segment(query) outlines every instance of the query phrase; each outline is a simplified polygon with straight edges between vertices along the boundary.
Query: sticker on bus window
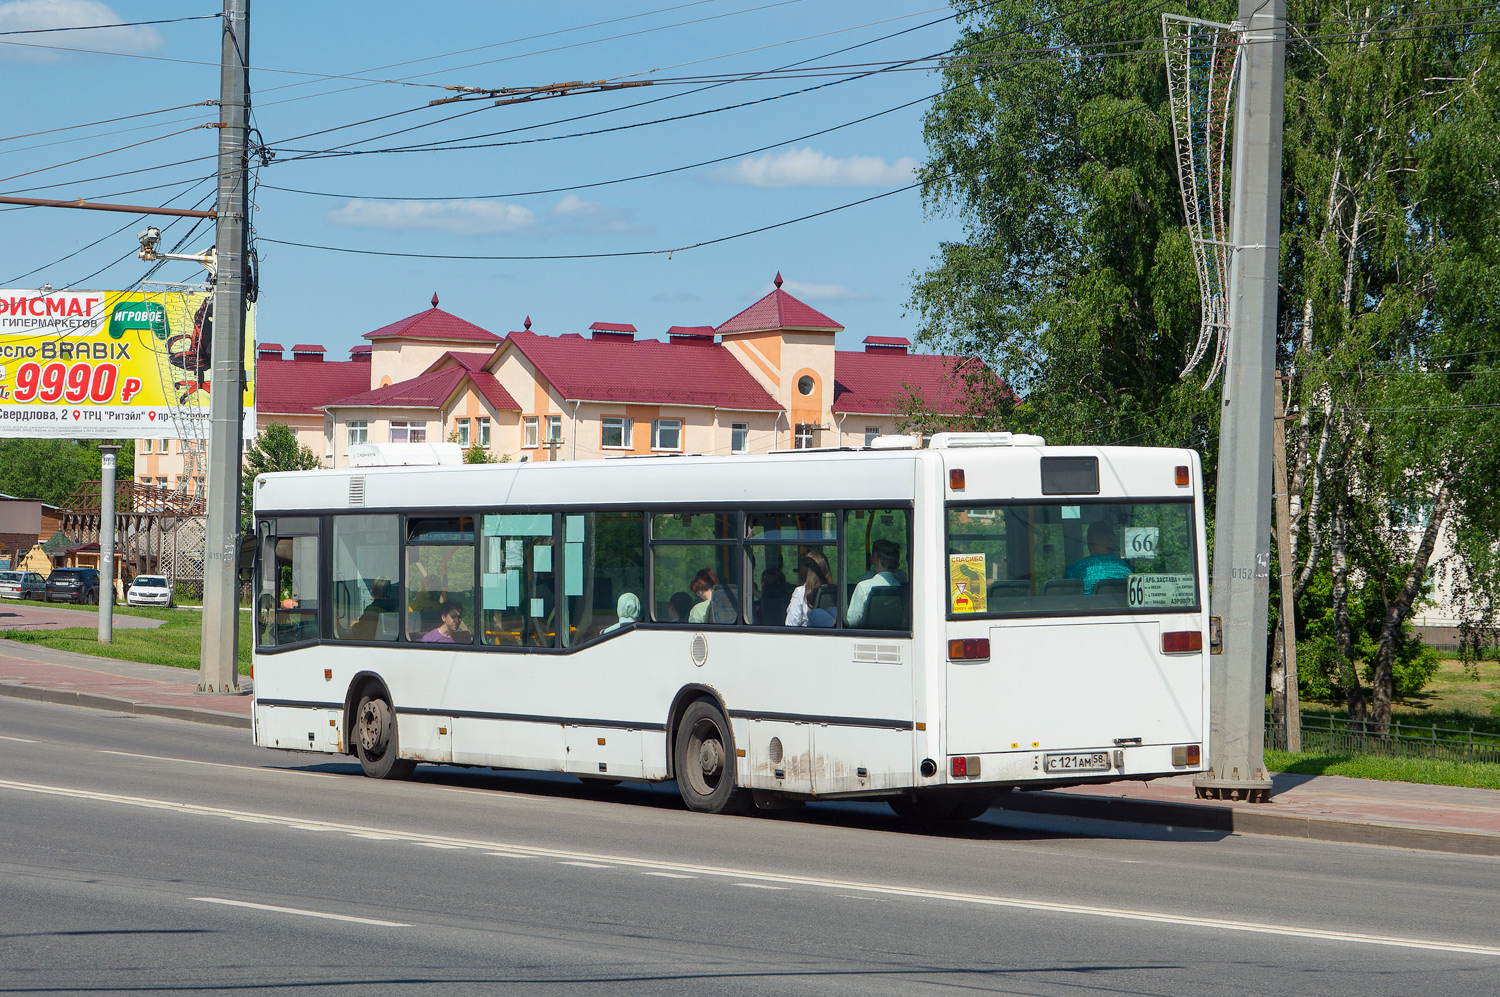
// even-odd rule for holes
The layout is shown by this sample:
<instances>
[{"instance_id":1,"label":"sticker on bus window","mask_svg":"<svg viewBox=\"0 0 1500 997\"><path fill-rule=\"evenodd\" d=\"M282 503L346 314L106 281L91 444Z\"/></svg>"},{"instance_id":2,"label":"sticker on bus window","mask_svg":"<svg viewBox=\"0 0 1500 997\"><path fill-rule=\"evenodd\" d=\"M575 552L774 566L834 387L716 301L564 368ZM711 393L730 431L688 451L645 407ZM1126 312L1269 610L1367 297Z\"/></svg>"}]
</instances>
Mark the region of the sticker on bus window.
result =
<instances>
[{"instance_id":1,"label":"sticker on bus window","mask_svg":"<svg viewBox=\"0 0 1500 997\"><path fill-rule=\"evenodd\" d=\"M1160 532L1159 527L1125 527L1123 531L1123 544L1121 556L1127 559L1153 559L1157 557Z\"/></svg>"},{"instance_id":2,"label":"sticker on bus window","mask_svg":"<svg viewBox=\"0 0 1500 997\"><path fill-rule=\"evenodd\" d=\"M1189 574L1145 574L1133 573L1127 577L1127 602L1130 607L1193 607L1197 601L1197 594L1193 576Z\"/></svg>"},{"instance_id":3,"label":"sticker on bus window","mask_svg":"<svg viewBox=\"0 0 1500 997\"><path fill-rule=\"evenodd\" d=\"M987 611L987 599L985 553L969 554L950 554L950 604L953 613L978 613Z\"/></svg>"}]
</instances>

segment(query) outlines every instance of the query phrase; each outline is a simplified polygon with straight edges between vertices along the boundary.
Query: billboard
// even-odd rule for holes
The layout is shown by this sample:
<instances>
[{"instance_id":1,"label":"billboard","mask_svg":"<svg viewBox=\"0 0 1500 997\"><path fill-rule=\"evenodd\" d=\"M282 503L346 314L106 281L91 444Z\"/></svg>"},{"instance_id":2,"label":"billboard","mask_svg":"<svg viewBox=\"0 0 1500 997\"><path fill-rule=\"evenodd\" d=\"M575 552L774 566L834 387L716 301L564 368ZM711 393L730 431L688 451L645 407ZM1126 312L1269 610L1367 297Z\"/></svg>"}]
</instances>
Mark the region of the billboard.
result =
<instances>
[{"instance_id":1,"label":"billboard","mask_svg":"<svg viewBox=\"0 0 1500 997\"><path fill-rule=\"evenodd\" d=\"M0 437L105 438L161 438L207 436L211 384L212 293L208 291L96 291L0 290ZM255 312L253 304L245 315L245 408L247 414L253 409Z\"/></svg>"}]
</instances>

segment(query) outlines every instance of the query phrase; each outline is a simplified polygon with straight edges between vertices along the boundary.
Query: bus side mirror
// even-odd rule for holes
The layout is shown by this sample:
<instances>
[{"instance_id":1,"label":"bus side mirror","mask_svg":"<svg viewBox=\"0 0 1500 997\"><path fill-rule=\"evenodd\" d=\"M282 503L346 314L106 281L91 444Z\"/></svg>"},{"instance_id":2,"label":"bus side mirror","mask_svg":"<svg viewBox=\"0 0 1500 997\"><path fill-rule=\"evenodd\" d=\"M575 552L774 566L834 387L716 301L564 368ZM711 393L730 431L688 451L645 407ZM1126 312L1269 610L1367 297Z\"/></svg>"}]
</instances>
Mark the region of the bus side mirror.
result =
<instances>
[{"instance_id":1,"label":"bus side mirror","mask_svg":"<svg viewBox=\"0 0 1500 997\"><path fill-rule=\"evenodd\" d=\"M254 532L248 532L242 535L239 546L237 565L238 578L242 583L253 580L258 550L258 538Z\"/></svg>"}]
</instances>

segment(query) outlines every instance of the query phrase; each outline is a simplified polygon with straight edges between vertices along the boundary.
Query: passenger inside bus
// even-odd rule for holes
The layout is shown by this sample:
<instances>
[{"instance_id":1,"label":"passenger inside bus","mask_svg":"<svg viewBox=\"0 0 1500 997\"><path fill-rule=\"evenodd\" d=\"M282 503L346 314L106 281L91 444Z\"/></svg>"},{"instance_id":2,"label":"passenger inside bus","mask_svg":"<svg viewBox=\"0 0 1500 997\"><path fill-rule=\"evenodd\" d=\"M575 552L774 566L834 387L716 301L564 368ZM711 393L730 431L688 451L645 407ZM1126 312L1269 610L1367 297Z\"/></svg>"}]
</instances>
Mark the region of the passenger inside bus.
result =
<instances>
[{"instance_id":1,"label":"passenger inside bus","mask_svg":"<svg viewBox=\"0 0 1500 997\"><path fill-rule=\"evenodd\" d=\"M462 625L463 608L461 604L452 600L442 602L440 609L440 624L421 638L421 643L472 643L472 634L461 629Z\"/></svg>"},{"instance_id":2,"label":"passenger inside bus","mask_svg":"<svg viewBox=\"0 0 1500 997\"><path fill-rule=\"evenodd\" d=\"M1124 579L1132 573L1130 565L1117 555L1119 550L1113 527L1105 520L1097 520L1089 525L1086 534L1089 555L1068 565L1063 573L1066 579L1081 580L1083 595L1092 594L1099 583L1108 579Z\"/></svg>"},{"instance_id":3,"label":"passenger inside bus","mask_svg":"<svg viewBox=\"0 0 1500 997\"><path fill-rule=\"evenodd\" d=\"M617 604L617 621L604 629L601 633L606 634L619 630L628 625L638 622L642 619L642 607L638 596L630 592L625 592L620 597Z\"/></svg>"},{"instance_id":4,"label":"passenger inside bus","mask_svg":"<svg viewBox=\"0 0 1500 997\"><path fill-rule=\"evenodd\" d=\"M792 593L785 618L785 625L791 627L833 627L837 624L838 610L836 602L830 598L834 591L831 581L831 572L825 556L819 550L813 550L803 555L799 564L799 585Z\"/></svg>"},{"instance_id":5,"label":"passenger inside bus","mask_svg":"<svg viewBox=\"0 0 1500 997\"><path fill-rule=\"evenodd\" d=\"M691 581L689 587L693 597L698 600L691 608L686 619L691 623L703 623L707 621L710 603L714 589L719 582L711 568L706 567L697 572Z\"/></svg>"},{"instance_id":6,"label":"passenger inside bus","mask_svg":"<svg viewBox=\"0 0 1500 997\"><path fill-rule=\"evenodd\" d=\"M757 617L758 622L774 624L778 620L784 620L789 607L794 587L786 578L781 569L776 567L769 567L762 573L760 592L760 611Z\"/></svg>"},{"instance_id":7,"label":"passenger inside bus","mask_svg":"<svg viewBox=\"0 0 1500 997\"><path fill-rule=\"evenodd\" d=\"M906 584L906 580L897 567L899 560L899 546L888 540L876 540L872 546L870 557L870 570L856 586L850 599L846 621L850 627L898 628L897 622L874 618L879 614L871 613L872 594L882 590L897 590ZM886 601L878 597L873 602L882 604Z\"/></svg>"},{"instance_id":8,"label":"passenger inside bus","mask_svg":"<svg viewBox=\"0 0 1500 997\"><path fill-rule=\"evenodd\" d=\"M686 622L693 608L693 599L686 591L679 591L671 595L668 606L669 617L672 622Z\"/></svg>"},{"instance_id":9,"label":"passenger inside bus","mask_svg":"<svg viewBox=\"0 0 1500 997\"><path fill-rule=\"evenodd\" d=\"M377 578L372 581L370 587L371 600L351 628L350 636L357 640L391 640L395 638L398 604L395 585L387 578Z\"/></svg>"}]
</instances>

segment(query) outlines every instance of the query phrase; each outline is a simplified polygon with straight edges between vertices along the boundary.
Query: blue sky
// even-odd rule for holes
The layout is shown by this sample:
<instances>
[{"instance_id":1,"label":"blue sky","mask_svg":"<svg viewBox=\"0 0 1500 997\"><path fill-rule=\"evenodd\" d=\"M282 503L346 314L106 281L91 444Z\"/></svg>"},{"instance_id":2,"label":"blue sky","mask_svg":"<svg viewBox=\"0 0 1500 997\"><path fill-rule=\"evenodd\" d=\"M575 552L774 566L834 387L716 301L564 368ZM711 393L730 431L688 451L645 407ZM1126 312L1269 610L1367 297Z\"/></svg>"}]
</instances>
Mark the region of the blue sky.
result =
<instances>
[{"instance_id":1,"label":"blue sky","mask_svg":"<svg viewBox=\"0 0 1500 997\"><path fill-rule=\"evenodd\" d=\"M926 268L940 241L960 236L953 219L925 217L915 190L768 232L672 254L569 260L434 260L360 256L274 244L270 240L382 251L465 256L554 256L673 249L809 214L906 185L924 153L920 115L941 82L933 73L828 68L915 58L944 51L958 36L948 8L935 0L649 0L627 2L398 4L251 0L252 123L275 159L258 172L254 219L262 261L259 325L262 340L323 343L338 358L365 332L424 308L435 290L444 308L502 335L529 315L542 334L583 331L592 321L629 322L651 337L674 325L719 324L769 289L778 270L792 292L847 326L838 345L854 349L866 335L913 335L914 319L905 312L913 272ZM0 194L191 207L210 191L216 132L196 126L216 118L212 107L183 107L218 96L218 19L20 36L8 31L208 16L222 9L214 0L0 0ZM147 267L132 256L143 221L121 214L38 208L0 211L0 287L119 288L140 279ZM647 86L498 107L489 99L427 106L454 93L444 87L529 87L574 80L657 81ZM806 60L809 77L676 86L667 79L773 70ZM445 142L489 147L313 157L334 147L361 151ZM914 101L912 106L809 139L791 139ZM629 182L582 186L709 161L722 162ZM171 245L193 224L156 218ZM191 264L170 264L158 278L197 280ZM201 250L213 241L206 224L183 249ZM686 114L684 120L620 128Z\"/></svg>"}]
</instances>

